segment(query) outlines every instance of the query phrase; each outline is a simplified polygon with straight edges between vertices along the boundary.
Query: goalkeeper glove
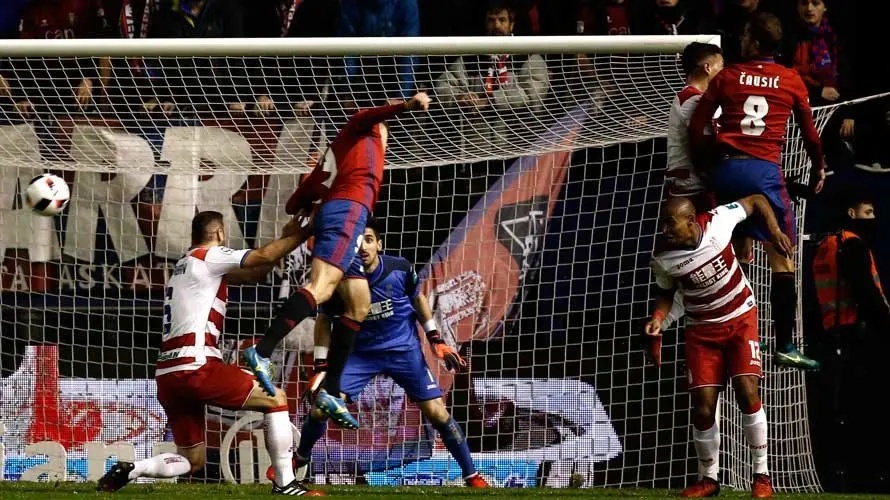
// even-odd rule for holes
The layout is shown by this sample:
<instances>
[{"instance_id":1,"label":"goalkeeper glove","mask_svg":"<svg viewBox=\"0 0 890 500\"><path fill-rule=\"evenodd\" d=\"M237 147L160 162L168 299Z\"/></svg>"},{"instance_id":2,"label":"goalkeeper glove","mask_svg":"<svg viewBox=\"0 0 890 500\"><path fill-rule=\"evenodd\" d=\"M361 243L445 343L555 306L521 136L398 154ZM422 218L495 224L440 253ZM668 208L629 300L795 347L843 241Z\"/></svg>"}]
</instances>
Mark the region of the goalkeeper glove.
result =
<instances>
[{"instance_id":1,"label":"goalkeeper glove","mask_svg":"<svg viewBox=\"0 0 890 500\"><path fill-rule=\"evenodd\" d=\"M452 372L467 366L465 362L456 350L449 346L445 342L439 334L437 330L433 329L426 332L426 335L431 348L437 357L445 363L446 369Z\"/></svg>"}]
</instances>

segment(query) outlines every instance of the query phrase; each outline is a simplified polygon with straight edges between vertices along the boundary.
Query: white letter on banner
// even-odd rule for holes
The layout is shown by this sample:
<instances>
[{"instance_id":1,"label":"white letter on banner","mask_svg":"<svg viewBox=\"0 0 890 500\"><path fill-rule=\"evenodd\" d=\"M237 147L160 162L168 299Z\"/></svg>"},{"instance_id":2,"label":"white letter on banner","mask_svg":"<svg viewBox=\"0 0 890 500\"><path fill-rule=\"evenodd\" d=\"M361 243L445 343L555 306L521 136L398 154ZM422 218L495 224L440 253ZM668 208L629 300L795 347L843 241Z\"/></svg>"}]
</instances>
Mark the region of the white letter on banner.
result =
<instances>
[{"instance_id":1,"label":"white letter on banner","mask_svg":"<svg viewBox=\"0 0 890 500\"><path fill-rule=\"evenodd\" d=\"M87 455L87 481L96 481L106 473L106 463L109 458L115 457L117 461L135 462L135 448L131 443L123 441L119 441L109 445L102 442L92 442L84 444L84 449Z\"/></svg>"},{"instance_id":2,"label":"white letter on banner","mask_svg":"<svg viewBox=\"0 0 890 500\"><path fill-rule=\"evenodd\" d=\"M48 458L47 462L42 464L36 465L24 471L19 479L22 481L30 481L34 482L39 481L41 476L46 474L46 481L52 482L57 481L65 481L67 474L67 453L64 447L60 443L51 441L44 441L30 444L25 447L25 455L32 457L44 455Z\"/></svg>"},{"instance_id":3,"label":"white letter on banner","mask_svg":"<svg viewBox=\"0 0 890 500\"><path fill-rule=\"evenodd\" d=\"M38 215L27 208L24 198L24 192L32 178L44 172L36 134L31 124L9 126L0 126L0 262L8 248L27 248L31 262L45 262L59 257L59 247L53 218ZM16 201L20 202L21 209L15 209ZM15 200L17 192L20 199Z\"/></svg>"},{"instance_id":4,"label":"white letter on banner","mask_svg":"<svg viewBox=\"0 0 890 500\"><path fill-rule=\"evenodd\" d=\"M64 248L64 254L92 263L94 259L96 234L100 208L105 219L107 231L116 250L120 262L125 262L147 255L149 251L142 234L131 202L149 182L154 164L153 152L145 139L135 135L87 125L75 125L72 137L71 156L82 167L77 173L72 189ZM107 166L107 162L113 158L112 166L117 170L116 176L107 181L103 181L100 173L87 171L90 165Z\"/></svg>"},{"instance_id":5,"label":"white letter on banner","mask_svg":"<svg viewBox=\"0 0 890 500\"><path fill-rule=\"evenodd\" d=\"M215 169L202 172L205 175L214 175L211 179L201 182L198 175L171 174L167 177L161 213L156 236L155 255L167 258L179 258L190 245L190 224L196 211L214 210L223 214L227 238L226 245L238 249L247 246L232 205L232 198L246 182L247 175L242 173L234 174L228 172L249 170L252 163L252 150L246 139L236 132L216 127L173 127L166 131L160 159L168 161L172 172L200 172L202 160L214 162Z\"/></svg>"},{"instance_id":6,"label":"white letter on banner","mask_svg":"<svg viewBox=\"0 0 890 500\"><path fill-rule=\"evenodd\" d=\"M285 122L279 135L274 166L277 171L288 172L310 172L309 161L314 150L312 142L315 125L313 118L298 118L300 119ZM257 245L264 244L278 237L282 226L291 218L285 212L285 204L299 183L299 174L274 174L269 177L261 208L257 237ZM326 147L326 141L322 140L320 147Z\"/></svg>"}]
</instances>

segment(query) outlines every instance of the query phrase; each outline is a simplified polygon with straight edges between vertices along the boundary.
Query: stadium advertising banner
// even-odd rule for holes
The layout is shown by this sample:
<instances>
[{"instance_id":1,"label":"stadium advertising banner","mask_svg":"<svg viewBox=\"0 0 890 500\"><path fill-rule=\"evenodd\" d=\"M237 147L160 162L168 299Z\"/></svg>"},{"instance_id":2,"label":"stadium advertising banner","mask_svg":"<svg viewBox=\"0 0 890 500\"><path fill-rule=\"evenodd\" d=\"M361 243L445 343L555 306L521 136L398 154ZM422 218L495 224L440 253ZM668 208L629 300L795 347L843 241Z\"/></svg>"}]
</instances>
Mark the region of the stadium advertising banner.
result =
<instances>
[{"instance_id":1,"label":"stadium advertising banner","mask_svg":"<svg viewBox=\"0 0 890 500\"><path fill-rule=\"evenodd\" d=\"M96 479L115 458L140 458L172 448L164 412L157 403L152 366L158 343L163 284L189 243L189 223L196 210L217 210L225 215L229 247L255 247L276 236L287 217L282 206L312 161L314 126L304 120L284 123L216 121L129 132L115 122L63 123L52 155L67 164L45 162L47 146L31 124L0 126L0 302L5 340L2 362L0 417L3 427L0 469L6 479ZM457 221L432 230L445 236L437 251L425 255L404 243L397 251L416 262L438 321L448 341L464 350L473 342L501 342L537 272L549 220L560 197L571 162L570 148L579 117L570 115L551 132L567 150L512 160ZM509 446L472 446L477 467L494 485L507 486L591 484L593 466L620 456L623 447L594 386L589 381L476 374L472 367L459 383L442 369L438 380L446 391L459 386L466 400L464 421L483 422L478 431L467 427L468 439L484 440L490 429L502 429L504 418L517 423ZM353 406L363 425L357 432L332 429L314 452L311 473L317 482L362 482L374 485L461 484L459 469L402 391L387 378L378 378ZM261 450L260 419L249 413L208 410L209 478L241 482L264 481L268 458ZM279 270L258 286L231 287L225 350L230 361L263 328L286 280L290 290L304 273L306 248L302 248L284 273ZM61 173L72 188L71 202L65 214L56 218L39 217L23 207L21 195L30 178L46 170ZM298 423L308 408L300 399L311 343L311 328L304 327L277 362ZM273 165L261 174L250 173L253 164ZM395 206L381 193L381 213ZM428 362L439 365L427 351Z\"/></svg>"}]
</instances>

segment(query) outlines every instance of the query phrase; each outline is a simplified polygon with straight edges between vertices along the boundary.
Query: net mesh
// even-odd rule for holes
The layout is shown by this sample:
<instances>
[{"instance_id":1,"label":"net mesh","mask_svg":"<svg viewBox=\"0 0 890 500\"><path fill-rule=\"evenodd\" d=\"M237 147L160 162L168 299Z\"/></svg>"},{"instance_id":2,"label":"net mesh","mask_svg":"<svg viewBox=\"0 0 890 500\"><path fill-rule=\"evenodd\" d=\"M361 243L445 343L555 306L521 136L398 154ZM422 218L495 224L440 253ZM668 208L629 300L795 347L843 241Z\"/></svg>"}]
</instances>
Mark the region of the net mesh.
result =
<instances>
[{"instance_id":1,"label":"net mesh","mask_svg":"<svg viewBox=\"0 0 890 500\"><path fill-rule=\"evenodd\" d=\"M552 56L511 56L516 73L495 92L485 93L489 56L413 57L415 86L431 91L435 104L430 113L402 116L393 131L377 216L385 223L384 251L416 263L444 334L471 363L469 374L449 375L426 353L447 396L447 406L465 431L478 468L495 485L683 487L696 471L680 345L667 341L661 371L646 366L636 338L651 305L649 260L662 193L667 117L672 97L684 85L676 54ZM17 479L96 479L114 456L142 458L173 445L152 381L162 322L163 284L189 243L189 222L196 208L224 213L229 247L255 247L275 237L286 218L283 203L354 106L399 97L399 62L378 58L379 75L364 72L375 65L330 57L117 60L34 58L10 61L3 74L11 93L0 124L0 222L2 341L0 359L6 478ZM353 432L331 430L315 449L310 475L316 482L366 482L372 484L460 484L460 471L402 389L378 377L356 403L363 429ZM770 421L771 469L776 487L795 491L819 489L810 452L803 378L767 363L763 397ZM207 409L208 467L193 480L266 481L260 420L254 414ZM261 284L231 287L223 347L230 361L266 327L278 300L304 281L309 250L303 246ZM308 409L299 399L311 360L311 320L292 332L276 360L298 424ZM60 218L42 218L23 208L22 193L32 176L44 171L59 172L73 188L70 206ZM720 404L726 486L747 489L751 474L738 414L728 393ZM765 258L759 250L753 276L763 339L772 339ZM805 163L798 140L790 140L785 157L786 171L803 174ZM75 97L85 77L105 78L80 104ZM269 95L275 108L262 111L259 101ZM120 440L132 444L132 450L109 447ZM798 225L803 226L803 204L797 205ZM818 110L820 126L831 110Z\"/></svg>"}]
</instances>

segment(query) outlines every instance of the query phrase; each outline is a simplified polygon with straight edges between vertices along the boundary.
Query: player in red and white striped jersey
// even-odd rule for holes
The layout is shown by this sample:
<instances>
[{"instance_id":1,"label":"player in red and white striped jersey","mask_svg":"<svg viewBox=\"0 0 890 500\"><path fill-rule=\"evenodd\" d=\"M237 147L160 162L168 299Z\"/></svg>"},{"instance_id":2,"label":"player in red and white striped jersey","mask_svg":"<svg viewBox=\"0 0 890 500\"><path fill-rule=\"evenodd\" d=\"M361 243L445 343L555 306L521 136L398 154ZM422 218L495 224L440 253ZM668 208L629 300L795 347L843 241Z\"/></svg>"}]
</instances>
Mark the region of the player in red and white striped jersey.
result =
<instances>
[{"instance_id":1,"label":"player in red and white striped jersey","mask_svg":"<svg viewBox=\"0 0 890 500\"><path fill-rule=\"evenodd\" d=\"M759 397L759 380L762 374L757 327L757 311L753 292L734 254L732 237L735 226L756 212L762 218L775 246L785 252L793 251L791 240L782 232L767 199L761 195L753 195L698 215L693 205L687 198L673 198L666 203L661 220L662 238L653 254L651 265L661 292L657 295L655 311L644 332L650 342L650 354L660 366L660 336L664 318L670 309L677 291L682 292L687 318L685 353L693 409L694 441L699 460L700 481L683 491L684 498L712 496L719 492L718 472L719 436L715 418L719 392L728 376L732 381L743 416L743 430L752 451L755 497L765 497L773 495L767 467L767 422Z\"/></svg>"},{"instance_id":2,"label":"player in red and white striped jersey","mask_svg":"<svg viewBox=\"0 0 890 500\"><path fill-rule=\"evenodd\" d=\"M301 219L295 218L284 227L282 237L256 250L233 250L222 245L226 238L223 215L217 212L208 211L197 214L192 221L192 248L177 262L166 288L162 342L156 368L157 397L165 411L177 446L177 453L166 453L133 463L119 461L99 480L99 490L115 491L138 477L169 478L201 470L207 457L204 444L205 404L235 410L251 410L265 413L266 444L275 472L272 494L303 495L309 493L295 478L292 462L293 433L285 393L280 389L270 396L261 388L253 375L235 365L224 363L218 345L225 319L228 282L256 281L266 275L276 263L309 237L310 229L301 227Z\"/></svg>"},{"instance_id":3,"label":"player in red and white striped jersey","mask_svg":"<svg viewBox=\"0 0 890 500\"><path fill-rule=\"evenodd\" d=\"M688 128L690 119L702 95L711 81L723 68L723 56L719 46L692 41L685 49L681 57L681 64L687 77L687 84L674 98L669 115L667 141L666 192L668 198L683 196L689 198L693 203L697 211L702 212L712 209L715 205L714 197L695 170L690 155ZM682 294L677 294L673 305L665 320L664 329L683 316Z\"/></svg>"},{"instance_id":4,"label":"player in red and white striped jersey","mask_svg":"<svg viewBox=\"0 0 890 500\"><path fill-rule=\"evenodd\" d=\"M703 181L695 170L690 154L690 147L688 130L691 117L697 107L702 95L707 89L711 80L723 69L723 57L720 47L712 44L693 42L686 47L682 55L682 65L687 77L687 84L674 98L669 115L667 139L667 151L666 184L668 197L682 196L690 198L698 211L706 211L714 208L715 204Z\"/></svg>"}]
</instances>

